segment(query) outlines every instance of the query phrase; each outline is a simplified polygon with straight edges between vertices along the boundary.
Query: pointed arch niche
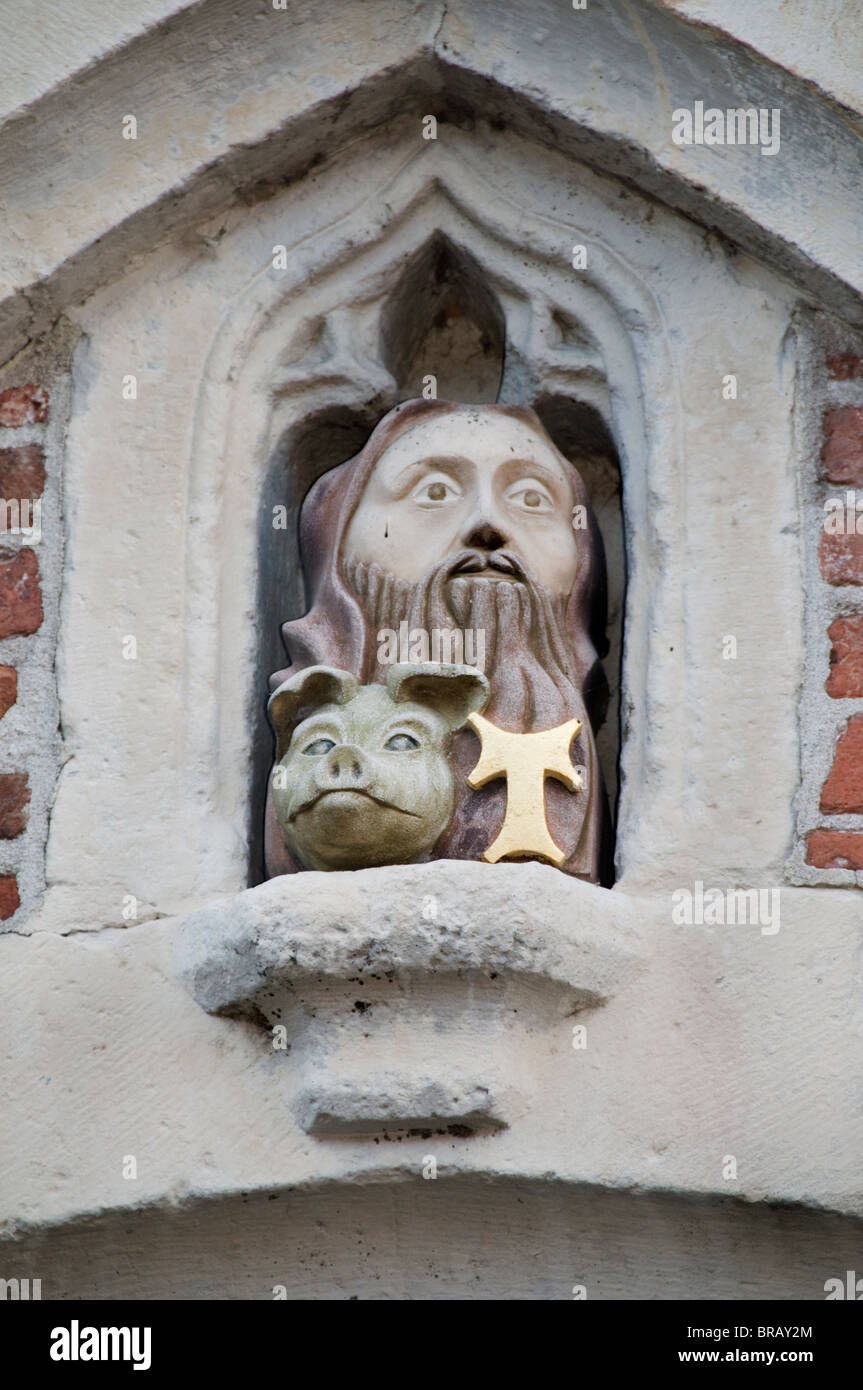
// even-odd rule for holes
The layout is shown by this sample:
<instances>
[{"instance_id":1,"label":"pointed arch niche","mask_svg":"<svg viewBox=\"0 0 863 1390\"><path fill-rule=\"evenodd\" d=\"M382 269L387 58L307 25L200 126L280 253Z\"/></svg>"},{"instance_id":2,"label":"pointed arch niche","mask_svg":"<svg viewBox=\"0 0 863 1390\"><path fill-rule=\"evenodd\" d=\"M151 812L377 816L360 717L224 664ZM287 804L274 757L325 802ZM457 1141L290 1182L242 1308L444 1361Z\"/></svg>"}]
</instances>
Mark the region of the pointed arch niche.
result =
<instances>
[{"instance_id":1,"label":"pointed arch niche","mask_svg":"<svg viewBox=\"0 0 863 1390\"><path fill-rule=\"evenodd\" d=\"M256 502L256 633L253 690L242 692L254 771L249 816L248 882L263 877L260 825L271 747L264 709L267 676L285 662L279 627L306 605L297 550L297 520L302 501L315 478L357 451L381 415L400 400L422 393L424 377L434 374L439 398L533 404L557 443L582 469L603 532L609 579L609 619L605 643L597 634L612 694L598 740L613 811L619 799L620 698L626 576L660 593L645 569L648 554L659 545L660 495L648 512L646 486L650 443L675 454L673 409L651 423L643 417L644 375L670 380L663 319L649 287L623 253L627 223L597 196L603 183L585 170L578 190L545 151L548 197L537 205L529 195L538 173L536 150L524 147L525 180L513 172L511 143L501 170L466 145L430 160L410 157L394 170L375 164L376 189L341 217L286 248L286 270L267 266L226 309L200 409L221 409L226 443L222 481L214 487L212 455L197 458L191 485L202 489L191 510L201 526L220 496L220 517L209 522L230 552L244 542L226 539L225 529L240 525L247 499L232 499L233 457L250 448L260 463L260 492ZM642 610L629 613L626 630L630 677L620 818L627 818L625 785L640 782L648 635ZM231 633L222 621L220 651L200 655L223 666L211 674L222 694L219 719L238 719L228 671L249 634ZM573 245L587 245L587 267L573 269ZM189 549L191 563L207 564L205 544ZM506 178L507 196L490 186L496 173ZM223 799L235 773L223 765ZM248 423L257 411L256 439L249 441ZM292 223L291 209L285 207L279 232ZM212 415L201 436L213 442ZM565 193L571 207L551 211ZM279 525L272 525L277 508L287 509ZM211 389L219 372L223 389Z\"/></svg>"},{"instance_id":2,"label":"pointed arch niche","mask_svg":"<svg viewBox=\"0 0 863 1390\"><path fill-rule=\"evenodd\" d=\"M726 852L689 812L694 801L715 805L713 755L705 734L693 759L676 737L681 708L694 709L693 682L701 679L709 656L687 661L684 629L713 645L687 615L688 563L704 578L703 539L687 523L687 470L696 489L730 466L718 436L691 454L700 426L684 409L684 387L708 414L718 400L716 322L742 312L754 329L743 367L759 378L778 358L756 344L783 340L789 313L785 287L761 266L747 282L735 260L683 218L532 142L486 130L481 138L452 128L434 147L368 141L352 150L351 159L220 223L219 250L240 285L225 304L199 391L189 482L186 665L220 693L213 710L186 717L187 760L209 788L205 801L230 819L231 880L237 886L261 879L260 820L270 745L263 715L267 675L284 662L279 626L305 608L295 528L301 502L316 476L354 454L381 415L435 374L439 396L533 404L563 451L579 460L603 531L611 588L605 664L613 699L599 739L605 774L617 805L616 878L678 879L682 860L719 861ZM741 827L735 862L763 857L764 849ZM707 691L696 719L710 721L720 707ZM744 447L733 467L751 477ZM272 526L277 507L287 508L287 526ZM225 568L223 555L252 557ZM735 543L764 547L739 531ZM212 850L212 824L198 830Z\"/></svg>"},{"instance_id":3,"label":"pointed arch niche","mask_svg":"<svg viewBox=\"0 0 863 1390\"><path fill-rule=\"evenodd\" d=\"M318 317L282 357L283 373L275 397L305 403L281 431L267 468L259 519L258 612L263 615L258 634L258 687L265 692L268 674L286 661L280 638L281 623L304 612L305 597L295 549L284 544L285 536L296 537L302 503L315 478L357 452L382 414L395 403L432 392L442 399L476 403L500 401L533 405L562 451L580 467L596 506L609 566L609 621L593 634L598 651L607 661L611 699L596 715L600 757L613 813L616 799L619 744L618 702L625 564L619 463L613 438L605 420L609 395L601 353L589 330L569 317L564 310L495 269L479 229L464 222L458 241L436 226L400 264L398 278L377 306L377 358L369 346L370 376L351 399L351 381L357 376L350 360L350 344L359 338L359 313L342 301ZM254 805L263 806L272 743L261 702L257 715L250 876L255 883L264 874L259 819L255 821ZM518 343L517 326L538 318L549 350L541 357L536 342ZM345 393L337 404L324 404L318 389L321 376ZM337 376L326 367L339 352L343 353Z\"/></svg>"}]
</instances>

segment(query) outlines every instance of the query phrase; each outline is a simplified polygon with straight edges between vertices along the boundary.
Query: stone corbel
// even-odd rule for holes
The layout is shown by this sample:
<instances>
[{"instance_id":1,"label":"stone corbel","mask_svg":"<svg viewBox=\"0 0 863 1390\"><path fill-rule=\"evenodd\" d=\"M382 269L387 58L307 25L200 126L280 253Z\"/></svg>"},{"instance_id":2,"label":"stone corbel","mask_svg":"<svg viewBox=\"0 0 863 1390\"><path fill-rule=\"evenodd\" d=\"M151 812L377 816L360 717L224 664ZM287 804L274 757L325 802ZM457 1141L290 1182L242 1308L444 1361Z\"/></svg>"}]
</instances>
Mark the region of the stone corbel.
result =
<instances>
[{"instance_id":1,"label":"stone corbel","mask_svg":"<svg viewBox=\"0 0 863 1390\"><path fill-rule=\"evenodd\" d=\"M443 1132L464 1137L505 1128L529 1103L524 1058L525 1039L550 1046L568 1018L604 1004L633 977L645 954L634 907L628 899L534 862L496 864L446 860L349 872L287 874L196 911L182 924L177 941L178 970L195 1000L211 1014L250 1021L273 1033L272 1056L284 1081L285 1097L305 1131L322 1138L361 1136L394 1138Z\"/></svg>"}]
</instances>

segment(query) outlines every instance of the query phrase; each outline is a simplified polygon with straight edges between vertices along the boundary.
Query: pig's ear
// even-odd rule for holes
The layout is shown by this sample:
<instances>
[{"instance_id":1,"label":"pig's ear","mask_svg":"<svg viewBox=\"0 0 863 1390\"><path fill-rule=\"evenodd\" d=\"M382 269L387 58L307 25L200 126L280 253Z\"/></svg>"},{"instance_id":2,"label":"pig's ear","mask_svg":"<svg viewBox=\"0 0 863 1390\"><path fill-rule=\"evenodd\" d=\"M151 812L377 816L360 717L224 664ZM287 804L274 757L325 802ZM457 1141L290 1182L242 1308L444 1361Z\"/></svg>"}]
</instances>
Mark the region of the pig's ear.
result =
<instances>
[{"instance_id":1,"label":"pig's ear","mask_svg":"<svg viewBox=\"0 0 863 1390\"><path fill-rule=\"evenodd\" d=\"M470 666L439 663L395 664L388 669L386 681L388 691L394 701L419 703L440 713L452 730L462 728L470 713L484 709L490 695L489 681L479 669Z\"/></svg>"},{"instance_id":2,"label":"pig's ear","mask_svg":"<svg viewBox=\"0 0 863 1390\"><path fill-rule=\"evenodd\" d=\"M288 678L270 696L267 708L269 718L277 737L277 760L281 760L287 750L295 727L315 709L326 704L344 704L354 698L359 687L358 680L349 672L325 666L315 666L307 668Z\"/></svg>"}]
</instances>

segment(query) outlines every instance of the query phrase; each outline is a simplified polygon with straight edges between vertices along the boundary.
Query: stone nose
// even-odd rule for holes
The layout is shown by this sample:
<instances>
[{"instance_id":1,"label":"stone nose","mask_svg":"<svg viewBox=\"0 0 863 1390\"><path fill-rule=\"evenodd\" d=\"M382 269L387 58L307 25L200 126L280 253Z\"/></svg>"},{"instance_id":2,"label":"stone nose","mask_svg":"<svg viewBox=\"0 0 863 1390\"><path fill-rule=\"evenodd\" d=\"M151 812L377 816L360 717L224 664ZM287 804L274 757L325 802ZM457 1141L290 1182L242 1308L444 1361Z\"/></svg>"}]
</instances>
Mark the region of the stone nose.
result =
<instances>
[{"instance_id":1,"label":"stone nose","mask_svg":"<svg viewBox=\"0 0 863 1390\"><path fill-rule=\"evenodd\" d=\"M465 540L468 546L477 549L491 551L501 548L506 544L506 538L500 528L491 521L480 519L471 522L467 529Z\"/></svg>"},{"instance_id":2,"label":"stone nose","mask_svg":"<svg viewBox=\"0 0 863 1390\"><path fill-rule=\"evenodd\" d=\"M365 757L361 749L355 745L345 744L333 748L320 763L317 770L317 782L322 789L343 788L347 789L364 787L368 781L368 769Z\"/></svg>"}]
</instances>

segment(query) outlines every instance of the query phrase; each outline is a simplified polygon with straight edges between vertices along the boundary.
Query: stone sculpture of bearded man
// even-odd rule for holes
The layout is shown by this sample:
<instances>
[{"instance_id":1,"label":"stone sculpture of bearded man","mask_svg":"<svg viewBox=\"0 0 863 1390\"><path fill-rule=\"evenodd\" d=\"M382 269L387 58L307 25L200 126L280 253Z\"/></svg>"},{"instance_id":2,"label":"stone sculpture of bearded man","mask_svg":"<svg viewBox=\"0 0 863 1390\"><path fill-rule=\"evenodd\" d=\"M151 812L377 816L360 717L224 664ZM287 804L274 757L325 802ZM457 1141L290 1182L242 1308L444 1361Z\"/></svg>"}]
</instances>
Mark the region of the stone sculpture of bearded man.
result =
<instances>
[{"instance_id":1,"label":"stone sculpture of bearded man","mask_svg":"<svg viewBox=\"0 0 863 1390\"><path fill-rule=\"evenodd\" d=\"M283 636L293 664L271 677L271 689L307 666L324 665L348 671L364 684L385 682L388 662L436 659L434 634L458 634L460 650L451 659L481 665L492 691L484 716L500 729L519 734L549 729L575 718L582 724L570 750L574 765L581 766L583 785L576 793L553 781L545 782L547 826L564 855L563 870L591 881L608 882L608 809L592 731L604 713L607 688L596 649L604 642L605 576L601 541L580 473L554 445L536 414L529 408L416 400L397 406L379 423L359 455L322 476L310 490L301 512L300 547L309 606L306 616L283 625ZM465 782L480 750L476 734L467 728L455 736L452 753L457 790L454 814L431 857L480 859L504 818L506 787L500 779L473 791ZM297 869L267 805L266 867L271 876ZM404 650L404 640L423 649Z\"/></svg>"}]
</instances>

